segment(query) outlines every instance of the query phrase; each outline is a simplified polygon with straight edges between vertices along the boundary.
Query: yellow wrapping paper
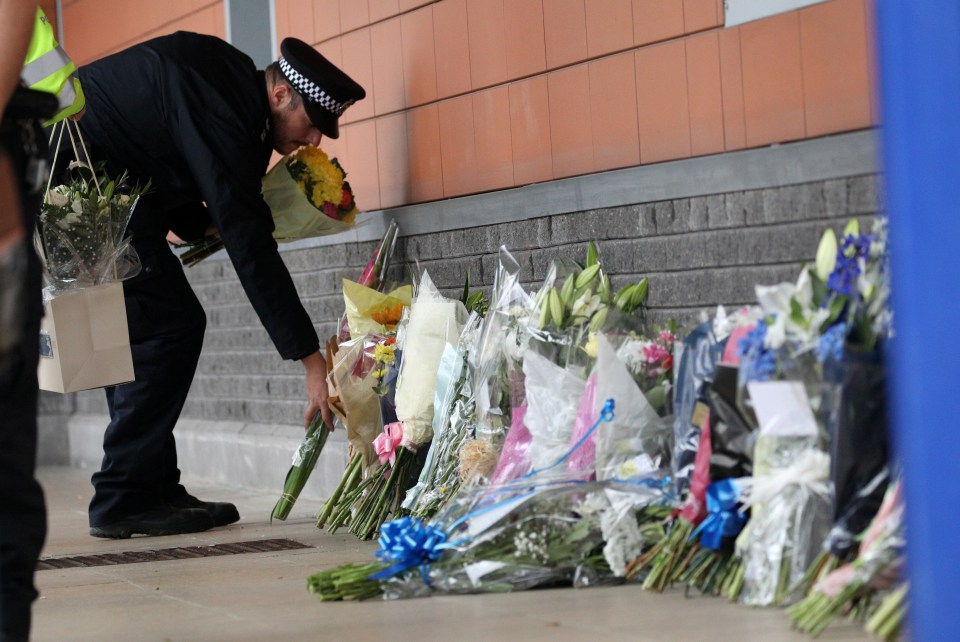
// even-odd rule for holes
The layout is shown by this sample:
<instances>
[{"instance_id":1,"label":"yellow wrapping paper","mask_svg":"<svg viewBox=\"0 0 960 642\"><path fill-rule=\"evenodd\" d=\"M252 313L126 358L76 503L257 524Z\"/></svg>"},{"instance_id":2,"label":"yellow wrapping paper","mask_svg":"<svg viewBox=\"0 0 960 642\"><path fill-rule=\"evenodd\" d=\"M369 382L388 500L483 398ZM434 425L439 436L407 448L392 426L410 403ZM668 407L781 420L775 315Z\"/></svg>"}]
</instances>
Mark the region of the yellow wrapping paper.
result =
<instances>
[{"instance_id":1,"label":"yellow wrapping paper","mask_svg":"<svg viewBox=\"0 0 960 642\"><path fill-rule=\"evenodd\" d=\"M408 285L398 288L387 294L382 293L349 280L343 278L343 292L348 323L352 340L370 334L383 334L395 328L403 313L404 308L410 306L412 297L412 287Z\"/></svg>"}]
</instances>

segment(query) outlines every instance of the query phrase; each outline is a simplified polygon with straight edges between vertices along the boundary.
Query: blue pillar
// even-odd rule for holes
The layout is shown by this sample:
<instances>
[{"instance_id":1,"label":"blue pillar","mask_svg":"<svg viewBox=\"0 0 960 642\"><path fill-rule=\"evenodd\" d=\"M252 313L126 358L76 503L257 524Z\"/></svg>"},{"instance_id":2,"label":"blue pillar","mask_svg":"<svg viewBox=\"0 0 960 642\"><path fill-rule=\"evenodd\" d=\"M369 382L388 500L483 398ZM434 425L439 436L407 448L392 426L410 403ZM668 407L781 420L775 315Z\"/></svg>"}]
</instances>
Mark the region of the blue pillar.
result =
<instances>
[{"instance_id":1,"label":"blue pillar","mask_svg":"<svg viewBox=\"0 0 960 642\"><path fill-rule=\"evenodd\" d=\"M878 45L882 107L882 137L893 268L893 295L896 335L890 357L895 444L905 468L908 540L908 569L911 581L911 638L919 641L960 640L960 366L960 4L955 0L877 0Z\"/></svg>"}]
</instances>

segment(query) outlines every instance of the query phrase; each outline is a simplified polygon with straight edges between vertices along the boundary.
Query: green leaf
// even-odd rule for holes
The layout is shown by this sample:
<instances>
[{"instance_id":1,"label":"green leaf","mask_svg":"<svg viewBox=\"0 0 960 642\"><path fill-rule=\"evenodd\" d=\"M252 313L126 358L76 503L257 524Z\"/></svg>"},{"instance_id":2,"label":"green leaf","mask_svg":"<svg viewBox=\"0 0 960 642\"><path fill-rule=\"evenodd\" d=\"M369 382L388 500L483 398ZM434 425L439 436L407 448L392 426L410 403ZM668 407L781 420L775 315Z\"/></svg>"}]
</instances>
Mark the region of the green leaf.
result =
<instances>
[{"instance_id":1,"label":"green leaf","mask_svg":"<svg viewBox=\"0 0 960 642\"><path fill-rule=\"evenodd\" d=\"M602 302L606 304L610 302L611 294L611 285L610 280L608 275L603 274L600 285L599 289L599 293L601 297Z\"/></svg>"},{"instance_id":2,"label":"green leaf","mask_svg":"<svg viewBox=\"0 0 960 642\"><path fill-rule=\"evenodd\" d=\"M586 263L586 267L591 267L591 266L599 264L599 252L596 243L592 240L588 245Z\"/></svg>"},{"instance_id":3,"label":"green leaf","mask_svg":"<svg viewBox=\"0 0 960 642\"><path fill-rule=\"evenodd\" d=\"M809 273L811 281L812 297L812 303L814 307L821 307L829 295L829 291L824 281L819 278L812 269Z\"/></svg>"},{"instance_id":4,"label":"green leaf","mask_svg":"<svg viewBox=\"0 0 960 642\"><path fill-rule=\"evenodd\" d=\"M839 319L848 301L847 297L838 295L830 300L827 307L829 315L823 327L827 327L831 325Z\"/></svg>"},{"instance_id":5,"label":"green leaf","mask_svg":"<svg viewBox=\"0 0 960 642\"><path fill-rule=\"evenodd\" d=\"M465 277L465 281L461 298L461 302L466 305L470 295L469 291L470 289L470 272L468 266Z\"/></svg>"},{"instance_id":6,"label":"green leaf","mask_svg":"<svg viewBox=\"0 0 960 642\"><path fill-rule=\"evenodd\" d=\"M808 323L804 316L802 307L795 297L791 297L790 302L790 320L804 328L808 328Z\"/></svg>"}]
</instances>

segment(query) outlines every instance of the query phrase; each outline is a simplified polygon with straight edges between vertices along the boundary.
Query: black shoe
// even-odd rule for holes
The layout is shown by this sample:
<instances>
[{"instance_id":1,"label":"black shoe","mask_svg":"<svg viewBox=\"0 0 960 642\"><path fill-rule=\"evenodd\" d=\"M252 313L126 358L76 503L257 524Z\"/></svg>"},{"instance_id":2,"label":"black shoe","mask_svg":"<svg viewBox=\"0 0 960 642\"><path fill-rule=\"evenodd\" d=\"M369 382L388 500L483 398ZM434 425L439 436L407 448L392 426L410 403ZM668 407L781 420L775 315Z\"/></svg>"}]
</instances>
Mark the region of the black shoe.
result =
<instances>
[{"instance_id":1,"label":"black shoe","mask_svg":"<svg viewBox=\"0 0 960 642\"><path fill-rule=\"evenodd\" d=\"M197 509L205 511L211 516L215 527L223 526L237 522L240 518L237 508L234 504L225 502L205 502L189 494L185 494L175 499L167 502L172 508L181 509Z\"/></svg>"},{"instance_id":2,"label":"black shoe","mask_svg":"<svg viewBox=\"0 0 960 642\"><path fill-rule=\"evenodd\" d=\"M206 531L214 526L214 521L208 512L196 509L181 509L166 507L149 511L105 525L91 526L89 531L91 536L104 538L125 539L137 534L152 536L161 536Z\"/></svg>"}]
</instances>

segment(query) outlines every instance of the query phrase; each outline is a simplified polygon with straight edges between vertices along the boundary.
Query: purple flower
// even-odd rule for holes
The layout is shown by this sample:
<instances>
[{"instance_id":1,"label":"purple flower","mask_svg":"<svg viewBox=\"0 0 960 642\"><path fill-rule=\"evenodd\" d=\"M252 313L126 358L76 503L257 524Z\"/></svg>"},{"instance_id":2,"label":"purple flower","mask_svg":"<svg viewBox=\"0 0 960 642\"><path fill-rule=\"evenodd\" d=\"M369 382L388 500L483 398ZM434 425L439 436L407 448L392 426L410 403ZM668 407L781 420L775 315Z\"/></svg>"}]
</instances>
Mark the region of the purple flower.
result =
<instances>
[{"instance_id":1,"label":"purple flower","mask_svg":"<svg viewBox=\"0 0 960 642\"><path fill-rule=\"evenodd\" d=\"M852 296L857 293L857 280L861 273L860 262L868 257L870 247L873 237L865 234L854 235L850 234L846 236L838 250L836 265L833 271L827 279L827 287L840 295Z\"/></svg>"}]
</instances>

